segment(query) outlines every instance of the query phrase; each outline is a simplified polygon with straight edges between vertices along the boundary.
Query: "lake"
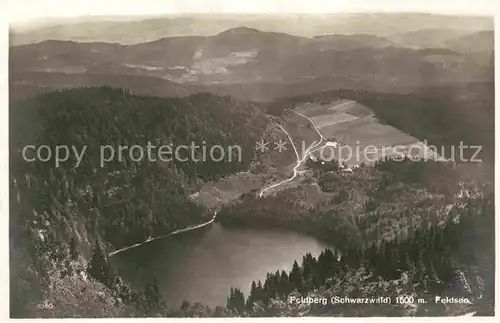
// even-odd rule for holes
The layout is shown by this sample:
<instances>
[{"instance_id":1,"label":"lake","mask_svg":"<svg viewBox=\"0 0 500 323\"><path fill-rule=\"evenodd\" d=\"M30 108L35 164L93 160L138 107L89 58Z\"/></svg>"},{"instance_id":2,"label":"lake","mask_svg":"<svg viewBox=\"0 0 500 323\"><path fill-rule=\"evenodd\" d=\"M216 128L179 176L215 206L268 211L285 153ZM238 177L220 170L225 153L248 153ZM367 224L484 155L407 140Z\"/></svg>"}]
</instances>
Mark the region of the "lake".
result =
<instances>
[{"instance_id":1,"label":"lake","mask_svg":"<svg viewBox=\"0 0 500 323\"><path fill-rule=\"evenodd\" d=\"M253 280L264 282L267 273L282 270L289 272L295 259L300 263L303 255L309 252L316 257L327 245L309 236L291 231L268 229L249 229L224 227L216 222L205 228L194 230L151 242L116 255L111 258L113 267L136 288L143 290L145 285L154 278L158 280L160 289L169 307L180 305L184 300L203 303L213 307L219 305L224 306L231 286L240 288L247 298Z\"/></svg>"}]
</instances>

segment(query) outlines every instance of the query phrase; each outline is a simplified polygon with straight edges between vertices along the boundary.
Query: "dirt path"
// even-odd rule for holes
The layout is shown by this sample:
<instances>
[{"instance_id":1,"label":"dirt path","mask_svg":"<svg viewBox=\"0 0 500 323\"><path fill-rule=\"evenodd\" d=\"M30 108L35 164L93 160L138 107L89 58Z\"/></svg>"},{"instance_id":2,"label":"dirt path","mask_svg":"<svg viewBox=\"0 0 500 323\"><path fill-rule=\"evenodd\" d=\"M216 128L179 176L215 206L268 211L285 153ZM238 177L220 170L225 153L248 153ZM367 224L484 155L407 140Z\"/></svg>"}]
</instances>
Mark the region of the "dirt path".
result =
<instances>
[{"instance_id":1,"label":"dirt path","mask_svg":"<svg viewBox=\"0 0 500 323\"><path fill-rule=\"evenodd\" d=\"M181 229L179 229L167 234L153 238L151 238L145 241L129 246L123 248L110 253L109 255L110 257L121 252L140 246L149 242L157 240L180 233L189 231L197 229L208 225L214 222L216 218L217 212L216 210L213 217L210 221L196 225L194 225Z\"/></svg>"}]
</instances>

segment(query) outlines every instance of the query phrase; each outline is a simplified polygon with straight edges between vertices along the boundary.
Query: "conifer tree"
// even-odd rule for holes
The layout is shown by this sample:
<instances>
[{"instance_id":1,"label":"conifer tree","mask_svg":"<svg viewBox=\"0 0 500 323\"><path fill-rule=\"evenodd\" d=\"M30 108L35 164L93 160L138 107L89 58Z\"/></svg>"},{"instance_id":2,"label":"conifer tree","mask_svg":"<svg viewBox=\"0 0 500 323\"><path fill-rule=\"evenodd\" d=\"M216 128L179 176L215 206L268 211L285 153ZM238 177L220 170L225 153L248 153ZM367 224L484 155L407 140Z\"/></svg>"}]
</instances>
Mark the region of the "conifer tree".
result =
<instances>
[{"instance_id":1,"label":"conifer tree","mask_svg":"<svg viewBox=\"0 0 500 323\"><path fill-rule=\"evenodd\" d=\"M70 255L71 259L73 260L77 260L78 256L77 246L76 244L76 240L73 236L70 241L69 247Z\"/></svg>"},{"instance_id":2,"label":"conifer tree","mask_svg":"<svg viewBox=\"0 0 500 323\"><path fill-rule=\"evenodd\" d=\"M112 285L114 275L111 267L107 261L104 255L102 248L99 243L95 243L94 249L92 257L89 263L88 269L88 273L94 278L108 286Z\"/></svg>"},{"instance_id":3,"label":"conifer tree","mask_svg":"<svg viewBox=\"0 0 500 323\"><path fill-rule=\"evenodd\" d=\"M303 285L303 280L302 273L301 269L298 264L297 261L294 261L292 269L289 276L289 280L291 284L293 289L301 290Z\"/></svg>"},{"instance_id":4,"label":"conifer tree","mask_svg":"<svg viewBox=\"0 0 500 323\"><path fill-rule=\"evenodd\" d=\"M231 310L235 310L240 314L244 313L245 307L245 298L242 292L237 288L235 288L231 287L230 292L230 296L227 298L226 307Z\"/></svg>"},{"instance_id":5,"label":"conifer tree","mask_svg":"<svg viewBox=\"0 0 500 323\"><path fill-rule=\"evenodd\" d=\"M154 279L147 284L145 288L144 295L145 305L144 307L147 315L152 315L156 314L155 311L163 310L162 308L163 306L162 297L159 288L159 283L155 277Z\"/></svg>"},{"instance_id":6,"label":"conifer tree","mask_svg":"<svg viewBox=\"0 0 500 323\"><path fill-rule=\"evenodd\" d=\"M256 285L255 281L252 281L251 287L250 294L247 300L246 304L246 308L247 310L251 310L255 301L257 301L257 293L258 295L257 287L257 283Z\"/></svg>"}]
</instances>

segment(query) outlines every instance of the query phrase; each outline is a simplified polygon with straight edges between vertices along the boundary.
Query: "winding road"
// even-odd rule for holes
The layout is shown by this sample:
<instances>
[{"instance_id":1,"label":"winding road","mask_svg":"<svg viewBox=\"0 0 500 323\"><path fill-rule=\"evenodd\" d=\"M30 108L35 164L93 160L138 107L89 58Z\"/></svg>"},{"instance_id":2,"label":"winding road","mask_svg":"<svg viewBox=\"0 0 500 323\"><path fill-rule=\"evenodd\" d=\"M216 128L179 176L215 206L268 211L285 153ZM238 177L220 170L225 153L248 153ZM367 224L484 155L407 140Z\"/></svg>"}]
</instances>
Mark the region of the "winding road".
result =
<instances>
[{"instance_id":1,"label":"winding road","mask_svg":"<svg viewBox=\"0 0 500 323\"><path fill-rule=\"evenodd\" d=\"M287 131L279 124L277 124L285 133L288 137L293 147L296 154L297 159L297 163L293 169L293 175L289 178L285 180L265 188L260 192L259 197L262 197L265 192L269 190L291 181L299 174L298 169L301 165L307 158L310 154L325 147L328 143L327 139L323 136L313 121L308 117L301 113L294 111L296 114L301 116L308 120L312 125L317 133L320 137L320 139L317 143L313 142L305 152L301 159L294 143L291 137ZM325 140L327 142L323 146L319 147Z\"/></svg>"}]
</instances>

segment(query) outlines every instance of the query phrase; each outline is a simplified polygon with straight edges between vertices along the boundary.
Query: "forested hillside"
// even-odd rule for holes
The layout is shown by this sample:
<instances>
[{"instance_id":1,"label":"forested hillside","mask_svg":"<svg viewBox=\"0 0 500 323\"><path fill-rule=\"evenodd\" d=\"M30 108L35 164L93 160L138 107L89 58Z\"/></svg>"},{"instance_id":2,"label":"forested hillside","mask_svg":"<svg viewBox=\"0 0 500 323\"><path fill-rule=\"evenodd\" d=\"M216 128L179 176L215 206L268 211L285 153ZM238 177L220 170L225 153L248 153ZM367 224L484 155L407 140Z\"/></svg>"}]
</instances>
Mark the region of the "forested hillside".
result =
<instances>
[{"instance_id":1,"label":"forested hillside","mask_svg":"<svg viewBox=\"0 0 500 323\"><path fill-rule=\"evenodd\" d=\"M203 181L215 180L225 175L246 169L253 156L254 144L268 121L259 108L249 103L209 94L201 94L185 98L164 99L129 95L122 90L107 88L81 88L46 94L14 105L10 108L11 168L10 178L11 194L11 280L13 293L12 305L14 313L31 313L37 309L36 305L63 291L52 288L59 281L55 273L64 272L66 277L73 267L84 269L89 258L105 259L108 252L192 224L204 222L213 216L212 212L192 203L186 196ZM189 146L191 142L209 147L215 145L225 146L240 145L243 159L199 162L191 160L152 161L145 157L135 161L128 155L120 161L116 157L102 166L100 160L101 146L146 146L150 143L157 145ZM74 154L56 168L54 153L48 161L28 162L22 158L22 150L25 145L56 147L66 145L79 151L88 146L80 164ZM59 316L73 315L67 311L77 310L70 304L68 309L60 309ZM66 281L68 292L74 296L70 283ZM103 272L101 263L94 272ZM109 286L113 281L104 279ZM72 299L66 296L61 299Z\"/></svg>"},{"instance_id":2,"label":"forested hillside","mask_svg":"<svg viewBox=\"0 0 500 323\"><path fill-rule=\"evenodd\" d=\"M416 162L407 159L402 161L387 160L377 163L375 167L362 167L351 173L342 173L336 163L309 162L314 172L304 179L301 186L280 192L275 196L257 198L250 194L243 196L238 203L223 208L219 214L220 221L226 225L293 228L314 235L332 243L337 251L325 251L317 260L306 254L301 266L295 262L290 272L269 273L264 282L254 282L250 295L242 296L237 289L230 292L227 306L241 315L260 316L343 315L352 316L375 315L389 316L410 315L447 315L461 313L468 309L477 311L484 315L492 315L494 300L493 284L494 280L494 205L491 181L463 181L462 166L458 168L446 163ZM392 297L392 303L384 305L352 305L290 304L291 296L328 297L336 296L343 297ZM472 304L453 309L434 302L434 296L468 297ZM395 303L396 297L402 295L425 298L428 305L407 306ZM316 180L323 193L311 193ZM313 204L309 204L312 195L323 197Z\"/></svg>"},{"instance_id":3,"label":"forested hillside","mask_svg":"<svg viewBox=\"0 0 500 323\"><path fill-rule=\"evenodd\" d=\"M456 168L449 164L422 161L416 162L408 160L403 162L387 161L378 163L376 167L362 166L351 173L345 173L341 171L335 161L323 164L310 162L313 172L303 177L301 185L261 198L252 193L242 195L237 202L223 207L218 214L219 220L224 224L230 226L284 227L305 232L329 241L341 251L353 244L405 238L411 232L423 226L423 223L439 223L448 217L452 206L460 203L465 196L479 197L492 192L493 188L492 181L468 180L466 174L475 166L463 166Z\"/></svg>"},{"instance_id":4,"label":"forested hillside","mask_svg":"<svg viewBox=\"0 0 500 323\"><path fill-rule=\"evenodd\" d=\"M493 194L485 198L472 199L454 208L455 215L439 225L425 222L422 227L413 231L406 238L380 243L364 243L351 246L341 253L327 249L316 259L309 254L304 256L301 265L295 262L290 272L269 273L264 282L253 282L250 295L246 298L238 289L231 290L228 298L227 307L244 316L301 316L305 315L320 316L398 316L415 315L420 316L455 315L473 311L479 315L492 315L494 300L494 217ZM369 298L390 297L390 302L383 304L331 304L331 297L346 298ZM434 296L462 298L470 302L456 306L436 303ZM322 298L326 299L324 304L298 304L292 301L301 297Z\"/></svg>"}]
</instances>

